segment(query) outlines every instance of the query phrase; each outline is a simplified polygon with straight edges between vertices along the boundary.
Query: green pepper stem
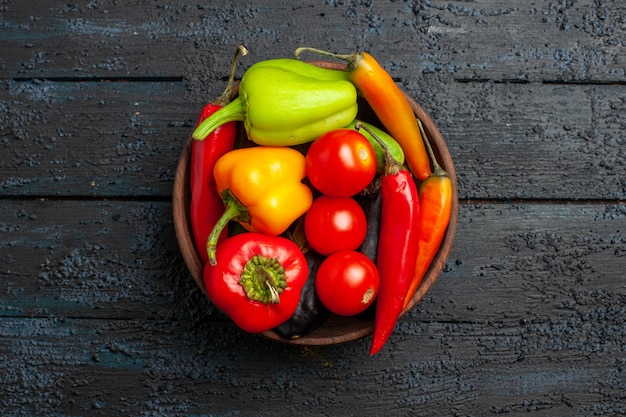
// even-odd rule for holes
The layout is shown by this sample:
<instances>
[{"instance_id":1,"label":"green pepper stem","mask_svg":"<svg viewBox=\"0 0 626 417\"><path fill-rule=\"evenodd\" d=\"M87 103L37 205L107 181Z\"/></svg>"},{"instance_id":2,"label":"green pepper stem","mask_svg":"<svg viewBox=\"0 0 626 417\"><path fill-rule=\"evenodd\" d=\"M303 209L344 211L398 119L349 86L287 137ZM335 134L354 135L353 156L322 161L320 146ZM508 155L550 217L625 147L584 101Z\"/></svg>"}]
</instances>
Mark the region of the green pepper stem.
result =
<instances>
[{"instance_id":1,"label":"green pepper stem","mask_svg":"<svg viewBox=\"0 0 626 417\"><path fill-rule=\"evenodd\" d=\"M218 127L232 121L243 121L245 118L245 110L242 98L239 96L228 104L218 110L206 119L196 128L192 134L192 137L196 140L203 140Z\"/></svg>"},{"instance_id":2,"label":"green pepper stem","mask_svg":"<svg viewBox=\"0 0 626 417\"><path fill-rule=\"evenodd\" d=\"M251 218L248 210L234 195L228 188L221 193L221 196L225 206L225 211L216 223L207 239L206 247L209 263L213 266L217 266L216 252L218 240L222 232L232 220L249 223Z\"/></svg>"},{"instance_id":3,"label":"green pepper stem","mask_svg":"<svg viewBox=\"0 0 626 417\"><path fill-rule=\"evenodd\" d=\"M363 58L363 54L358 52L350 54L337 54L314 48L308 47L300 47L295 50L294 55L296 59L299 59L300 54L304 52L309 52L319 54L324 56L341 60L347 61L347 71L350 72L357 68L360 62Z\"/></svg>"}]
</instances>

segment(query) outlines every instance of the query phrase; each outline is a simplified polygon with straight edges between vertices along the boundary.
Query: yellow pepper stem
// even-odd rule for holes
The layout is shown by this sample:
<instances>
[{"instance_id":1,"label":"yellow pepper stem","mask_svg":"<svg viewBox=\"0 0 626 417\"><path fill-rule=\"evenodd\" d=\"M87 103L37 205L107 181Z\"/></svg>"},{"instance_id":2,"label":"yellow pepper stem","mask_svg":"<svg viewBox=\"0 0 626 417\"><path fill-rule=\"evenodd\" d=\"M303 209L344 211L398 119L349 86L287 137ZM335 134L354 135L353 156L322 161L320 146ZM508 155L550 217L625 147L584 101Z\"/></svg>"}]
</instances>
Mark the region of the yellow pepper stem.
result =
<instances>
[{"instance_id":1,"label":"yellow pepper stem","mask_svg":"<svg viewBox=\"0 0 626 417\"><path fill-rule=\"evenodd\" d=\"M227 226L230 221L238 221L246 223L250 223L251 217L249 211L246 206L239 201L229 189L226 189L220 194L225 206L225 210L224 212L213 228L207 239L206 247L209 263L213 266L217 266L216 252L218 239L222 232Z\"/></svg>"}]
</instances>

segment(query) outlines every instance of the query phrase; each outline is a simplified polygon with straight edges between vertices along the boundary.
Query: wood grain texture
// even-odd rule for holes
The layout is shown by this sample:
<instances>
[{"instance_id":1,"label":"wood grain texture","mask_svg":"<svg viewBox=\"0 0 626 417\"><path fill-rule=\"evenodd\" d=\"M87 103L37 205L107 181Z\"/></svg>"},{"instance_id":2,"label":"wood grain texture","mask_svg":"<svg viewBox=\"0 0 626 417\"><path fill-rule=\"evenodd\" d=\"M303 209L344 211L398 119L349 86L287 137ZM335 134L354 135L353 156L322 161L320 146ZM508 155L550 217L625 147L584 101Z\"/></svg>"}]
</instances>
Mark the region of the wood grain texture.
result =
<instances>
[{"instance_id":1,"label":"wood grain texture","mask_svg":"<svg viewBox=\"0 0 626 417\"><path fill-rule=\"evenodd\" d=\"M171 219L171 204L160 202L37 200L15 201L5 200L0 203L1 250L2 249L0 292L4 294L0 302L2 315L23 317L52 315L66 317L145 318L166 318L173 314L171 302L178 297L189 298L188 308L198 311L201 317L212 313L213 307L195 291L196 287L181 263Z\"/></svg>"},{"instance_id":2,"label":"wood grain texture","mask_svg":"<svg viewBox=\"0 0 626 417\"><path fill-rule=\"evenodd\" d=\"M50 314L68 317L158 317L171 307L171 296L187 297L184 292L196 293L196 288L184 266L175 242L170 203L133 201L101 202L64 200L56 201L18 201L4 200L0 206L2 233L0 239L3 254L1 290L4 314L10 316L38 316ZM465 300L455 308L450 304L445 311L456 311L451 319L460 320L474 310L484 311L486 316L476 318L487 320L490 314L550 314L553 308L572 302L586 294L591 297L602 297L602 292L621 298L626 288L620 273L625 267L624 223L626 219L625 204L572 204L462 204L459 213L459 224L453 249L442 277L447 289L438 295L446 305L453 299ZM491 236L481 243L481 251L472 251L477 236ZM508 300L504 305L493 305L494 300ZM436 283L432 291L436 293L442 284ZM552 301L557 294L567 298ZM484 291L491 292L490 296L479 296ZM484 302L477 310L478 300Z\"/></svg>"},{"instance_id":3,"label":"wood grain texture","mask_svg":"<svg viewBox=\"0 0 626 417\"><path fill-rule=\"evenodd\" d=\"M256 339L248 335L233 335L231 325L215 323L195 325L181 321L28 319L3 319L0 323L0 356L10 371L3 374L2 390L10 395L1 397L0 403L5 415L123 415L225 416L294 415L317 416L386 415L395 416L422 415L513 415L556 416L618 415L624 412L624 381L623 360L610 358L619 348L614 347L604 352L584 352L579 348L545 349L553 344L549 333L533 337L522 324L508 322L481 329L472 324L423 323L409 327L400 326L392 354L385 353L374 360L367 355L366 340L329 348L298 348ZM158 347L151 337L154 333L160 335Z\"/></svg>"},{"instance_id":4,"label":"wood grain texture","mask_svg":"<svg viewBox=\"0 0 626 417\"><path fill-rule=\"evenodd\" d=\"M82 3L52 2L33 0L26 2L2 2L2 17L4 55L0 76L5 77L126 77L181 76L181 68L192 69L185 75L205 79L224 67L217 57L230 56L235 44L244 42L255 56L283 56L304 45L347 52L356 48L370 51L400 78L414 77L416 73L446 73L451 77L464 79L590 81L626 81L623 47L626 31L623 23L626 7L621 0L541 1L512 3L499 0L462 1L310 1L242 1L222 0L205 3L189 0L173 2L161 1L107 0ZM206 74L195 71L204 65Z\"/></svg>"},{"instance_id":5,"label":"wood grain texture","mask_svg":"<svg viewBox=\"0 0 626 417\"><path fill-rule=\"evenodd\" d=\"M184 101L184 83L156 82L11 82L4 83L6 87L0 94L0 105L5 110L0 117L3 139L0 146L3 150L3 157L0 163L0 186L6 195L33 196L166 196L170 195L176 164L176 157L195 121L191 115L200 105L192 106Z\"/></svg>"},{"instance_id":6,"label":"wood grain texture","mask_svg":"<svg viewBox=\"0 0 626 417\"><path fill-rule=\"evenodd\" d=\"M610 416L626 414L626 237L626 61L626 4L619 0L534 1L476 0L233 1L97 0L86 2L0 0L0 415L9 417L132 416L416 416ZM177 158L203 104L221 93L234 47L243 42L252 53L240 61L238 76L256 60L290 55L296 47L306 45L338 52L368 50L436 121L454 158L461 200L455 244L440 279L415 309L401 319L388 345L375 357L369 357L369 338L328 348L288 346L240 331L196 288L177 247L172 221L171 192Z\"/></svg>"},{"instance_id":7,"label":"wood grain texture","mask_svg":"<svg viewBox=\"0 0 626 417\"><path fill-rule=\"evenodd\" d=\"M260 415L279 406L281 415L412 415L437 410L444 415L516 414L585 416L602 410L607 416L624 409L624 358L626 287L621 276L626 266L624 237L625 207L619 204L512 205L508 204L462 205L457 240L443 276L416 309L401 320L387 347L375 359L367 356L368 339L332 348L292 348L243 333L214 311L195 286L175 248L167 204L134 202L29 201L2 204L2 252L2 306L0 324L0 369L6 395L0 401L3 411L20 415L108 415L112 413L176 415ZM477 236L489 236L476 250Z\"/></svg>"},{"instance_id":8,"label":"wood grain texture","mask_svg":"<svg viewBox=\"0 0 626 417\"><path fill-rule=\"evenodd\" d=\"M442 133L458 168L459 194L460 198L515 199L623 199L626 195L626 145L623 133L626 129L626 85L597 85L507 84L487 82L464 83L452 82L439 84L407 85L407 94L416 99L434 119ZM184 143L193 127L202 102L193 103L186 101L184 84L167 82L75 82L7 82L7 89L0 91L0 106L7 111L0 113L0 123L4 128L0 147L5 153L0 162L0 186L4 194L20 196L104 196L108 197L157 196L164 198L170 195L177 161Z\"/></svg>"}]
</instances>

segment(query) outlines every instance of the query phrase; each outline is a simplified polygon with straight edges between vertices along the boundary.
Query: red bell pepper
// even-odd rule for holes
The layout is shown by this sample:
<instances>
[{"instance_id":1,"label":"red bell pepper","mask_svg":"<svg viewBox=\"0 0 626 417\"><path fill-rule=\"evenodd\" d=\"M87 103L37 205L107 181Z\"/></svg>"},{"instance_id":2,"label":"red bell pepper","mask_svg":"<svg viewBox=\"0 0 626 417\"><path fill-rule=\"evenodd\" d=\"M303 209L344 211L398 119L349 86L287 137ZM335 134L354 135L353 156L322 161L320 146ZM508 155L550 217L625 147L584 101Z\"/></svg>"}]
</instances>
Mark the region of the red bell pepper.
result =
<instances>
[{"instance_id":1,"label":"red bell pepper","mask_svg":"<svg viewBox=\"0 0 626 417\"><path fill-rule=\"evenodd\" d=\"M273 328L287 321L294 313L298 304L302 290L308 276L308 266L304 254L294 242L283 237L266 235L254 232L246 232L224 239L217 247L216 255L217 265L205 264L204 275L204 283L209 299L242 329L251 333L259 333Z\"/></svg>"}]
</instances>

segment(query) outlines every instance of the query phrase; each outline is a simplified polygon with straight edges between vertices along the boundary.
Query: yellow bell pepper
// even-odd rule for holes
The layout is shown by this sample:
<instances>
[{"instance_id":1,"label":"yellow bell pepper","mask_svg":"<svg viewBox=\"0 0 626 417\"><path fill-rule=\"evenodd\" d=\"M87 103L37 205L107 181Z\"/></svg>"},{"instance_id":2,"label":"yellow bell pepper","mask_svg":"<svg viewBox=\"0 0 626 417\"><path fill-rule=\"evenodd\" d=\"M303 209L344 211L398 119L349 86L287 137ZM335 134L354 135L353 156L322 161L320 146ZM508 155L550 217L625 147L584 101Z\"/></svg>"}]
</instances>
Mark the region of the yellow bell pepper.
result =
<instances>
[{"instance_id":1,"label":"yellow bell pepper","mask_svg":"<svg viewBox=\"0 0 626 417\"><path fill-rule=\"evenodd\" d=\"M213 229L207 241L208 260L213 266L217 262L215 256L217 241L221 232L231 220L237 221L248 230L274 236L282 234L294 221L308 210L312 203L313 197L310 188L301 182L306 177L305 158L300 152L288 147L276 147L259 146L255 147L237 149L224 154L214 165L214 176L218 191L225 205L224 213Z\"/></svg>"}]
</instances>

